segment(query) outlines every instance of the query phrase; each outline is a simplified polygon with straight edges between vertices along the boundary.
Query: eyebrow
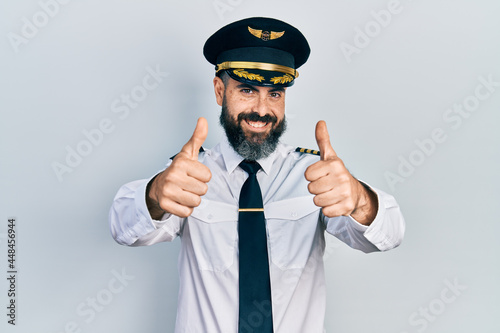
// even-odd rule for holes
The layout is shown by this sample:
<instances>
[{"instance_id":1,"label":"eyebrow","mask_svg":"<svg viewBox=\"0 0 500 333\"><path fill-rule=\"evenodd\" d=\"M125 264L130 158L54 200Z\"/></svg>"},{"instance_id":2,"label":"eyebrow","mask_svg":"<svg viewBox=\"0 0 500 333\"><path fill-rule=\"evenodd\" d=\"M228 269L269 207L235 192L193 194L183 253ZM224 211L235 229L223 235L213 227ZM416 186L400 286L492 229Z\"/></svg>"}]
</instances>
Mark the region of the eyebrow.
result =
<instances>
[{"instance_id":1,"label":"eyebrow","mask_svg":"<svg viewBox=\"0 0 500 333\"><path fill-rule=\"evenodd\" d=\"M255 91L259 90L256 87L245 83L242 83L238 85L237 88L245 88L250 89Z\"/></svg>"},{"instance_id":2,"label":"eyebrow","mask_svg":"<svg viewBox=\"0 0 500 333\"><path fill-rule=\"evenodd\" d=\"M276 87L272 89L271 88L270 92L285 92L285 88L283 87Z\"/></svg>"},{"instance_id":3,"label":"eyebrow","mask_svg":"<svg viewBox=\"0 0 500 333\"><path fill-rule=\"evenodd\" d=\"M236 87L239 88L245 88L250 89L255 91L259 91L258 90L255 86L249 84L243 83L240 84ZM284 87L274 87L274 88L269 90L269 92L285 92L285 91Z\"/></svg>"}]
</instances>

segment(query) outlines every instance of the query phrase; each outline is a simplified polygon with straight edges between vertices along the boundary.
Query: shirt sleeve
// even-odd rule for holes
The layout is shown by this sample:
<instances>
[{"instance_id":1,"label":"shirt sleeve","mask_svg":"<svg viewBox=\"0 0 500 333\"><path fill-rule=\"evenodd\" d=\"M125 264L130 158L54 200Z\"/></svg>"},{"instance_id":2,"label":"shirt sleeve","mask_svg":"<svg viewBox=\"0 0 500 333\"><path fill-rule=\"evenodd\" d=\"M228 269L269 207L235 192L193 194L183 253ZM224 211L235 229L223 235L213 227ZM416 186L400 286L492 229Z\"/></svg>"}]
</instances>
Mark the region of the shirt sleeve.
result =
<instances>
[{"instance_id":1,"label":"shirt sleeve","mask_svg":"<svg viewBox=\"0 0 500 333\"><path fill-rule=\"evenodd\" d=\"M366 253L377 251L386 251L394 248L400 245L404 236L405 228L405 222L399 206L393 196L367 185L377 196L378 202L378 207L377 214L373 222L368 226L363 225L350 216L342 216L331 218L321 215L326 226L326 231L339 239L351 247L362 251Z\"/></svg>"},{"instance_id":2,"label":"shirt sleeve","mask_svg":"<svg viewBox=\"0 0 500 333\"><path fill-rule=\"evenodd\" d=\"M174 240L180 233L181 227L184 219L171 214L166 214L159 220L153 220L150 215L146 203L146 188L148 183L152 178L134 181L124 185L118 190L109 213L109 218L111 233L114 239L119 243L123 245L135 246L150 245L161 242Z\"/></svg>"}]
</instances>

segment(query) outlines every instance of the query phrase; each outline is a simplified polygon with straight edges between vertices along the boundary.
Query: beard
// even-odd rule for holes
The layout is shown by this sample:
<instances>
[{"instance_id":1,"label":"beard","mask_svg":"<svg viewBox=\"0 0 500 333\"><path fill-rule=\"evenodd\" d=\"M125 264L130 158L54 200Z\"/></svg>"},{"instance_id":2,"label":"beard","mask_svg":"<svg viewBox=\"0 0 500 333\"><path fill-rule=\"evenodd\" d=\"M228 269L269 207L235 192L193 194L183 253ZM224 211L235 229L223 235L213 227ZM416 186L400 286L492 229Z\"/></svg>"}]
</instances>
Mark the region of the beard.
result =
<instances>
[{"instance_id":1,"label":"beard","mask_svg":"<svg viewBox=\"0 0 500 333\"><path fill-rule=\"evenodd\" d=\"M236 120L231 117L228 111L224 95L222 109L219 120L221 125L224 129L229 142L233 149L246 160L253 161L267 157L274 152L279 142L279 139L286 129L286 121L285 117L279 123L275 116L271 115L260 116L257 112L244 113L240 113ZM246 136L240 123L245 120L250 121L259 121L271 123L271 129L269 133L250 133Z\"/></svg>"}]
</instances>

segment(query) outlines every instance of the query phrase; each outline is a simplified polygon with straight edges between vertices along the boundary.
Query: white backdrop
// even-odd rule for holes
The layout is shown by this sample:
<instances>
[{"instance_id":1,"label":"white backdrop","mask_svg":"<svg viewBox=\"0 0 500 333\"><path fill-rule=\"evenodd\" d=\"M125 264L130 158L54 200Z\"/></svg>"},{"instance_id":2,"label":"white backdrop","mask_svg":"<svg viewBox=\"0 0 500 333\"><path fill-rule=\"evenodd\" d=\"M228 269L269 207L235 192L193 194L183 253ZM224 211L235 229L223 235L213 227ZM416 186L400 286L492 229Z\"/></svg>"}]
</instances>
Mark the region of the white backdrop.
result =
<instances>
[{"instance_id":1,"label":"white backdrop","mask_svg":"<svg viewBox=\"0 0 500 333\"><path fill-rule=\"evenodd\" d=\"M212 86L213 68L202 56L203 42L221 26L244 17L267 16L285 20L300 29L308 38L313 53L300 72L301 76L287 94L288 131L283 141L296 146L315 148L314 125L320 118L327 121L334 148L354 175L396 196L407 222L407 235L401 247L387 253L361 254L328 236L327 256L328 300L326 331L330 333L499 332L500 291L498 193L500 162L500 113L500 2L492 0L467 1L463 0L289 1L207 0L185 1L131 0L115 1L26 0L1 2L0 81L0 207L1 327L2 332L68 333L73 332L106 333L173 332L178 282L176 263L179 241L141 248L126 248L113 242L106 217L114 195L121 184L157 173L190 136L199 115L208 118L210 130L205 146L213 147L222 135ZM16 273L8 273L8 218L16 219ZM15 326L8 324L11 300L15 301Z\"/></svg>"}]
</instances>

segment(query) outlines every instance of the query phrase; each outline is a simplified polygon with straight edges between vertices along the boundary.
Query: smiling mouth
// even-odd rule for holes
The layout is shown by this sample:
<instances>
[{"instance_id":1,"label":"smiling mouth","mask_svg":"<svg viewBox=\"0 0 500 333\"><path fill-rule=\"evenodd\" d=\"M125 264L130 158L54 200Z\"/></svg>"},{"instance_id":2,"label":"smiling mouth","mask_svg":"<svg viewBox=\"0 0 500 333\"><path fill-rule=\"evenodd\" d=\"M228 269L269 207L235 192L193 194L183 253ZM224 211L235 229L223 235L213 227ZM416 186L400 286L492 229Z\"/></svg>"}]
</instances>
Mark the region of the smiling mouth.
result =
<instances>
[{"instance_id":1,"label":"smiling mouth","mask_svg":"<svg viewBox=\"0 0 500 333\"><path fill-rule=\"evenodd\" d=\"M258 129L267 126L269 122L256 121L252 121L246 120L245 121L250 127Z\"/></svg>"},{"instance_id":2,"label":"smiling mouth","mask_svg":"<svg viewBox=\"0 0 500 333\"><path fill-rule=\"evenodd\" d=\"M243 126L245 130L255 134L259 133L263 133L269 131L273 127L276 122L277 124L277 118L271 114L267 114L262 116L255 112L251 112L249 113L240 113L237 120L241 125L246 124Z\"/></svg>"}]
</instances>

